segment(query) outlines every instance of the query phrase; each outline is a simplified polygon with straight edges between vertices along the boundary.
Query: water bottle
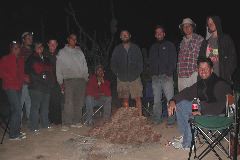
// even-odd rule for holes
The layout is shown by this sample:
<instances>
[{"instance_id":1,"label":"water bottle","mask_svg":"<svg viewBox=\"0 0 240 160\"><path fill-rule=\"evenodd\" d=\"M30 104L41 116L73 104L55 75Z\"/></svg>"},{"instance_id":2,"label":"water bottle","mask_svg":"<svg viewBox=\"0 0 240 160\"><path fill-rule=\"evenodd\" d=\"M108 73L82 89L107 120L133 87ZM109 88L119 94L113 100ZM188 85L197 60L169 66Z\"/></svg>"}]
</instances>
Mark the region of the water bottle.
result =
<instances>
[{"instance_id":1,"label":"water bottle","mask_svg":"<svg viewBox=\"0 0 240 160\"><path fill-rule=\"evenodd\" d=\"M196 98L194 98L192 102L192 112L196 112L199 111L199 106L198 99Z\"/></svg>"}]
</instances>

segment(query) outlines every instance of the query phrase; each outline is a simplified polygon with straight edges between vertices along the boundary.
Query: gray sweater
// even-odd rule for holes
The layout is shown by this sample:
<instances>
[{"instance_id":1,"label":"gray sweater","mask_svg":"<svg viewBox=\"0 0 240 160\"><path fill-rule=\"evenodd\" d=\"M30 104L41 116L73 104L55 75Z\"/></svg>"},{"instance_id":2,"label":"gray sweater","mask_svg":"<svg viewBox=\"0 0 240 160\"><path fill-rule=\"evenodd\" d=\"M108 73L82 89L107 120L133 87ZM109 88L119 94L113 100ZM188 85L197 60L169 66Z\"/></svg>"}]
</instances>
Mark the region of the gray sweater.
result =
<instances>
[{"instance_id":1,"label":"gray sweater","mask_svg":"<svg viewBox=\"0 0 240 160\"><path fill-rule=\"evenodd\" d=\"M88 78L88 69L85 57L83 53L79 47L71 48L66 45L63 49L60 50L57 56L56 67L56 72L57 80L59 84L62 84L64 79L77 78L84 78L87 82Z\"/></svg>"}]
</instances>

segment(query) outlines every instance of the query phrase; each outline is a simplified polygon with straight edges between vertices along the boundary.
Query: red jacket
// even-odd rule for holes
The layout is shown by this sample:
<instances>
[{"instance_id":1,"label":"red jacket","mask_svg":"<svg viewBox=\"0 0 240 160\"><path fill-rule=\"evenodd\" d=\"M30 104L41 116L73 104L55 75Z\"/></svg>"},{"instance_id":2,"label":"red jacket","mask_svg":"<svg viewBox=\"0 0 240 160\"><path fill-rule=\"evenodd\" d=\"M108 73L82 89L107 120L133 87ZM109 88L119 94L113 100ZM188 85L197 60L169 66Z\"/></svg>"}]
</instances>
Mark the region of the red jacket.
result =
<instances>
[{"instance_id":1,"label":"red jacket","mask_svg":"<svg viewBox=\"0 0 240 160\"><path fill-rule=\"evenodd\" d=\"M87 96L92 96L96 98L99 98L99 95L103 94L105 96L111 96L110 82L108 80L104 80L104 84L103 82L99 87L98 85L96 75L92 75L89 79L88 84L87 82L86 92Z\"/></svg>"},{"instance_id":2,"label":"red jacket","mask_svg":"<svg viewBox=\"0 0 240 160\"><path fill-rule=\"evenodd\" d=\"M12 54L9 54L0 59L0 77L3 81L3 87L5 90L8 89L20 90L22 87L24 80L25 76L24 71L24 58L22 57L20 57L17 59L16 55Z\"/></svg>"}]
</instances>

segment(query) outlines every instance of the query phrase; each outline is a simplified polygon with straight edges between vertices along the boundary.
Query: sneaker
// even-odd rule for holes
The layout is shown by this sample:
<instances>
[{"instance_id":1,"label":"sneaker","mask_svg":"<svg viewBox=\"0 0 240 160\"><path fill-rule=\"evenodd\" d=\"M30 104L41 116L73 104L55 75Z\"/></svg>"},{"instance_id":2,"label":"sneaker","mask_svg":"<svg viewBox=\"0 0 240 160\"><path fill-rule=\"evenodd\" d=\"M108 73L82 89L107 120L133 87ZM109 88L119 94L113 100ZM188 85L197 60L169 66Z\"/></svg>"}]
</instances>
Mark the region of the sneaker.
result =
<instances>
[{"instance_id":1,"label":"sneaker","mask_svg":"<svg viewBox=\"0 0 240 160\"><path fill-rule=\"evenodd\" d=\"M70 127L76 128L80 128L84 126L80 123L77 123L75 124L70 125Z\"/></svg>"},{"instance_id":2,"label":"sneaker","mask_svg":"<svg viewBox=\"0 0 240 160\"><path fill-rule=\"evenodd\" d=\"M172 144L175 149L179 149L187 151L190 151L190 147L183 147L182 142L172 142Z\"/></svg>"},{"instance_id":3,"label":"sneaker","mask_svg":"<svg viewBox=\"0 0 240 160\"><path fill-rule=\"evenodd\" d=\"M24 132L20 132L20 135L26 136L26 133Z\"/></svg>"},{"instance_id":4,"label":"sneaker","mask_svg":"<svg viewBox=\"0 0 240 160\"><path fill-rule=\"evenodd\" d=\"M69 127L67 126L62 126L61 131L68 131L69 129Z\"/></svg>"},{"instance_id":5,"label":"sneaker","mask_svg":"<svg viewBox=\"0 0 240 160\"><path fill-rule=\"evenodd\" d=\"M47 128L48 131L53 131L54 130L53 127L49 126Z\"/></svg>"},{"instance_id":6,"label":"sneaker","mask_svg":"<svg viewBox=\"0 0 240 160\"><path fill-rule=\"evenodd\" d=\"M174 139L175 142L181 142L182 144L183 140L183 136L175 136Z\"/></svg>"},{"instance_id":7,"label":"sneaker","mask_svg":"<svg viewBox=\"0 0 240 160\"><path fill-rule=\"evenodd\" d=\"M33 129L33 134L38 135L40 134L40 130L39 129L35 129L34 131Z\"/></svg>"},{"instance_id":8,"label":"sneaker","mask_svg":"<svg viewBox=\"0 0 240 160\"><path fill-rule=\"evenodd\" d=\"M21 140L26 138L26 136L25 135L21 135L21 134L17 137L13 138L9 138L9 140Z\"/></svg>"}]
</instances>

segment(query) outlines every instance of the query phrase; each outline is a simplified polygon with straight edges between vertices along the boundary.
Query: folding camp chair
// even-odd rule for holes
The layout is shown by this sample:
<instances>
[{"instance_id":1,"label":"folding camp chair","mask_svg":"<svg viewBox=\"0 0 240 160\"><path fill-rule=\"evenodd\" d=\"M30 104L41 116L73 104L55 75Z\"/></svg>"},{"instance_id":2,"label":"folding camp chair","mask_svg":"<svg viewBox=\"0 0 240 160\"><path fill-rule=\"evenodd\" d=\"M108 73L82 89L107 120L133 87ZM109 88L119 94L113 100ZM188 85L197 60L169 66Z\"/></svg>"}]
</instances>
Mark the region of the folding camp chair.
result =
<instances>
[{"instance_id":1,"label":"folding camp chair","mask_svg":"<svg viewBox=\"0 0 240 160\"><path fill-rule=\"evenodd\" d=\"M153 116L152 113L152 111L154 103L154 98L152 86L152 81L150 80L148 81L147 81L144 87L143 97L142 100L142 104L143 114L146 116ZM163 94L161 102L162 104L162 114L163 118L165 115L167 118L167 100L165 96L163 95L165 94Z\"/></svg>"},{"instance_id":2,"label":"folding camp chair","mask_svg":"<svg viewBox=\"0 0 240 160\"><path fill-rule=\"evenodd\" d=\"M3 134L1 140L1 145L3 142L4 138L7 132L8 134L9 132L9 127L10 117L4 117L0 115L0 120L1 118L0 122L0 126L3 130Z\"/></svg>"},{"instance_id":3,"label":"folding camp chair","mask_svg":"<svg viewBox=\"0 0 240 160\"><path fill-rule=\"evenodd\" d=\"M226 115L220 116L196 116L192 119L190 119L190 123L192 134L192 141L189 154L189 159L191 158L192 148L194 148L194 154L195 152L194 158L198 158L199 160L203 158L211 151L215 152L213 153L219 158L217 159L222 159L217 151L221 151L227 158L231 159L230 142L231 133L234 131L234 127L236 123L236 113L235 111L236 107L234 101L234 96L230 95L226 95ZM207 146L197 157L196 153L197 147L196 149L195 137L195 133L196 133L202 137L205 143L204 143L199 147L205 146L203 145L207 144ZM224 143L223 145L223 140L226 140L227 144L227 148L225 144Z\"/></svg>"},{"instance_id":4,"label":"folding camp chair","mask_svg":"<svg viewBox=\"0 0 240 160\"><path fill-rule=\"evenodd\" d=\"M87 112L84 113L82 117L83 123L84 125L88 123L97 113L100 113L100 117L102 115L103 107L105 105L101 105L99 106L94 106L94 110L93 114L89 117L88 116L85 120L86 115L87 117Z\"/></svg>"},{"instance_id":5,"label":"folding camp chair","mask_svg":"<svg viewBox=\"0 0 240 160\"><path fill-rule=\"evenodd\" d=\"M5 103L1 103L0 106L0 128L4 129L3 130L3 134L1 140L1 145L3 142L4 138L7 132L8 133L9 133L9 129L10 115L9 104Z\"/></svg>"},{"instance_id":6,"label":"folding camp chair","mask_svg":"<svg viewBox=\"0 0 240 160\"><path fill-rule=\"evenodd\" d=\"M152 87L152 83L151 81L147 81L145 86L144 87L144 92L142 100L142 105L143 113L146 117L148 115L152 116L152 113L151 112L154 101L154 99Z\"/></svg>"}]
</instances>

